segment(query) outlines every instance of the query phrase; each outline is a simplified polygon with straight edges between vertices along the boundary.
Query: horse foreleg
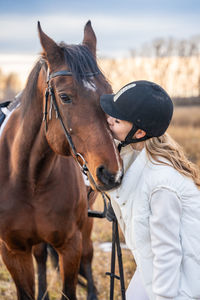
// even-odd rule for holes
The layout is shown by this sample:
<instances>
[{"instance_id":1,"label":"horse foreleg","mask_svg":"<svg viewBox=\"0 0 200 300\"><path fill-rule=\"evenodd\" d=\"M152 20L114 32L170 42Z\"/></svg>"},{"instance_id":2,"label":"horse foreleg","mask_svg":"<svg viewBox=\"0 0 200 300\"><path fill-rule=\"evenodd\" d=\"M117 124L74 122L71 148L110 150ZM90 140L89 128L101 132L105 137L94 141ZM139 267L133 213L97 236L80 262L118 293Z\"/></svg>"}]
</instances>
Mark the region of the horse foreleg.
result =
<instances>
[{"instance_id":1,"label":"horse foreleg","mask_svg":"<svg viewBox=\"0 0 200 300\"><path fill-rule=\"evenodd\" d=\"M92 272L92 268L93 250L93 245L91 239L91 233L93 225L93 220L94 219L88 218L83 228L82 237L83 235L83 245L81 261L80 266L80 274L87 279L87 292L88 290L87 300L97 300L97 292L96 288L94 284Z\"/></svg>"},{"instance_id":2,"label":"horse foreleg","mask_svg":"<svg viewBox=\"0 0 200 300\"><path fill-rule=\"evenodd\" d=\"M97 291L94 282L92 272L92 256L93 258L92 251L93 253L92 248L91 248L87 254L83 255L81 259L80 270L80 274L86 278L87 280L87 291L88 295L87 296L87 300L96 300L98 299L97 295Z\"/></svg>"},{"instance_id":3,"label":"horse foreleg","mask_svg":"<svg viewBox=\"0 0 200 300\"><path fill-rule=\"evenodd\" d=\"M34 274L33 262L31 250L23 251L13 251L7 248L5 244L3 243L1 248L2 258L14 281L16 286L18 298L18 300L34 300L35 289Z\"/></svg>"},{"instance_id":4,"label":"horse foreleg","mask_svg":"<svg viewBox=\"0 0 200 300\"><path fill-rule=\"evenodd\" d=\"M77 231L71 239L67 241L66 242L61 248L56 249L59 255L59 261L60 271L63 282L63 294L61 300L65 300L67 299L72 300L76 300L76 288L79 268L82 248L82 237L80 231Z\"/></svg>"},{"instance_id":5,"label":"horse foreleg","mask_svg":"<svg viewBox=\"0 0 200 300\"><path fill-rule=\"evenodd\" d=\"M33 253L36 260L37 265L38 283L38 295L37 299L40 300L49 300L49 298L47 290L46 271L47 253L47 244L45 243L41 243L33 247Z\"/></svg>"}]
</instances>

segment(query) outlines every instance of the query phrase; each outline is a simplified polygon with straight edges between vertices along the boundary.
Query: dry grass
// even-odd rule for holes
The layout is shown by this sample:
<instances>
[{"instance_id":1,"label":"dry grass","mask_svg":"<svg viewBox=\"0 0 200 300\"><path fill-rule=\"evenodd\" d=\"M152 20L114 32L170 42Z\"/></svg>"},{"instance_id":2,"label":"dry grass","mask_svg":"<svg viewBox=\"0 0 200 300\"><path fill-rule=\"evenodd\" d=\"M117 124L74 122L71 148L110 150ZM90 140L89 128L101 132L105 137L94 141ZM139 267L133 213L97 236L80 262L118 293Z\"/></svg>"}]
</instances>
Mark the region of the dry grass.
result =
<instances>
[{"instance_id":1,"label":"dry grass","mask_svg":"<svg viewBox=\"0 0 200 300\"><path fill-rule=\"evenodd\" d=\"M183 146L188 157L194 162L196 162L200 167L200 106L198 107L179 107L175 108L175 111L172 124L169 129L169 132L178 143ZM109 241L111 241L111 223L103 219L94 219L94 229L92 234L92 238L94 242L94 249L93 272L96 285L99 295L99 299L105 300L109 299L109 279L105 274L105 272L110 270L110 253L102 251L99 247L99 243ZM16 296L15 287L8 272L2 262L0 262L0 300L15 300ZM48 280L50 295L50 299L55 300L59 299L61 296L61 283L60 278L51 266L50 262L48 260ZM129 250L122 250L125 276L125 285L127 286L135 270L135 264L132 255ZM86 291L82 287L78 286L77 291L78 299L81 300L86 299ZM116 282L115 291L115 300L121 299L120 294L120 287L119 282ZM102 203L100 198L98 198L95 204L96 209L102 209ZM120 233L121 240L123 241L123 237Z\"/></svg>"},{"instance_id":2,"label":"dry grass","mask_svg":"<svg viewBox=\"0 0 200 300\"><path fill-rule=\"evenodd\" d=\"M198 106L185 106L181 107L181 106L179 107L175 107L173 118L171 123L172 127L189 127L200 128L200 107Z\"/></svg>"},{"instance_id":3,"label":"dry grass","mask_svg":"<svg viewBox=\"0 0 200 300\"><path fill-rule=\"evenodd\" d=\"M184 148L186 155L191 161L195 163L200 167L200 106L195 106L197 107L175 107L174 115L172 121L172 122L168 130L168 131L175 140Z\"/></svg>"}]
</instances>

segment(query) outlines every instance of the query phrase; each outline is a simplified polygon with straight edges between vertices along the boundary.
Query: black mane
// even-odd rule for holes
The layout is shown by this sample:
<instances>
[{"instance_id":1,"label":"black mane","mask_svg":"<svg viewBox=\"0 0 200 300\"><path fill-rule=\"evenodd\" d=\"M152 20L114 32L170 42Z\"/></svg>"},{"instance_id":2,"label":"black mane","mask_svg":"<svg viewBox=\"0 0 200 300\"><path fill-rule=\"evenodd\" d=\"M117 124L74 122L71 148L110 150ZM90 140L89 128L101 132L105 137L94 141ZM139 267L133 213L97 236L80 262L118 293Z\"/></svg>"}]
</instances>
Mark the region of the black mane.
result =
<instances>
[{"instance_id":1,"label":"black mane","mask_svg":"<svg viewBox=\"0 0 200 300\"><path fill-rule=\"evenodd\" d=\"M47 65L45 61L41 58L36 62L36 63L29 75L27 81L25 88L23 91L21 98L22 114L24 116L31 102L31 100L35 98L37 91L37 86L38 78L41 68L43 67L47 68Z\"/></svg>"},{"instance_id":2,"label":"black mane","mask_svg":"<svg viewBox=\"0 0 200 300\"><path fill-rule=\"evenodd\" d=\"M68 45L63 42L62 41L59 45L63 51L64 55L65 61L69 67L70 72L71 71L74 78L77 82L81 84L83 80L90 81L90 77L89 77L85 74L90 73L97 73L103 75L97 64L96 60L95 59L89 50L87 46L81 45Z\"/></svg>"}]
</instances>

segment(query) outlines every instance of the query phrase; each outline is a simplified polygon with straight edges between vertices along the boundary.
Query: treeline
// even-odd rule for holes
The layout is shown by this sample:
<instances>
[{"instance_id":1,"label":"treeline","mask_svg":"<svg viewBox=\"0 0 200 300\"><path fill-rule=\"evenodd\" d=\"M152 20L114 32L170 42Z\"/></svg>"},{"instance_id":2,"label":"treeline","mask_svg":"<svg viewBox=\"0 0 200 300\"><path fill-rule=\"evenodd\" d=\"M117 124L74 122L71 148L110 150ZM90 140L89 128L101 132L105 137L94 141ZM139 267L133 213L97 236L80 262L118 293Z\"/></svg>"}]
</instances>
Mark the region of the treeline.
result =
<instances>
[{"instance_id":1,"label":"treeline","mask_svg":"<svg viewBox=\"0 0 200 300\"><path fill-rule=\"evenodd\" d=\"M141 80L147 80L155 82L164 87L173 99L175 104L180 106L193 105L200 105L200 35L197 36L180 40L172 38L158 38L144 45L142 45L140 49L130 49L130 56L132 57L121 59L100 59L99 62L103 71L113 87L114 92L130 81ZM0 102L13 99L16 94L20 91L22 85L17 74L13 73L6 75L0 70Z\"/></svg>"},{"instance_id":2,"label":"treeline","mask_svg":"<svg viewBox=\"0 0 200 300\"><path fill-rule=\"evenodd\" d=\"M131 57L139 56L152 57L168 57L172 56L187 57L195 56L200 54L200 35L196 35L187 39L176 39L171 37L167 38L157 38L152 41L148 42L144 44L138 49L133 49L135 48L130 49L130 53Z\"/></svg>"},{"instance_id":3,"label":"treeline","mask_svg":"<svg viewBox=\"0 0 200 300\"><path fill-rule=\"evenodd\" d=\"M104 59L100 61L101 67L107 77L110 81L114 91L116 91L129 82L139 80L146 80L155 82L165 88L166 90L172 98L182 98L182 102L187 98L191 98L191 101L198 103L200 95L200 55L187 57L174 56L162 57L137 57L118 59Z\"/></svg>"},{"instance_id":4,"label":"treeline","mask_svg":"<svg viewBox=\"0 0 200 300\"><path fill-rule=\"evenodd\" d=\"M182 97L178 97L172 98L173 102L175 105L176 106L183 106L181 107L186 106L184 107L189 106L199 106L200 104L200 96L198 97L188 97L186 98Z\"/></svg>"}]
</instances>

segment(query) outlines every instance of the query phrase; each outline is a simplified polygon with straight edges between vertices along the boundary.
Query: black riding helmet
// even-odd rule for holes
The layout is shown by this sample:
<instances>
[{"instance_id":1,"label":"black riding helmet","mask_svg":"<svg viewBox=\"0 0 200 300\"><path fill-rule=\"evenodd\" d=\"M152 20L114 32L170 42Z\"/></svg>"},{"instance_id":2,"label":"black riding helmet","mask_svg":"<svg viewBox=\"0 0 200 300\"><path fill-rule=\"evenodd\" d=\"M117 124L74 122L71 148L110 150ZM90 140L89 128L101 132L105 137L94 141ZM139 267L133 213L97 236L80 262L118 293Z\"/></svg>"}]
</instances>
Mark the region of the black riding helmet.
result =
<instances>
[{"instance_id":1,"label":"black riding helmet","mask_svg":"<svg viewBox=\"0 0 200 300\"><path fill-rule=\"evenodd\" d=\"M157 137L163 135L167 129L171 120L173 112L173 104L171 99L164 89L155 83L142 80L144 81L135 81L128 84L121 88L116 94L112 94L102 95L100 99L100 103L101 107L105 113L113 117L121 120L125 120L134 124L131 130L128 134L125 140L121 142L120 147L125 146L129 144L139 142L148 139L152 137ZM131 138L139 128L143 130L147 133L143 138L137 139Z\"/></svg>"}]
</instances>

